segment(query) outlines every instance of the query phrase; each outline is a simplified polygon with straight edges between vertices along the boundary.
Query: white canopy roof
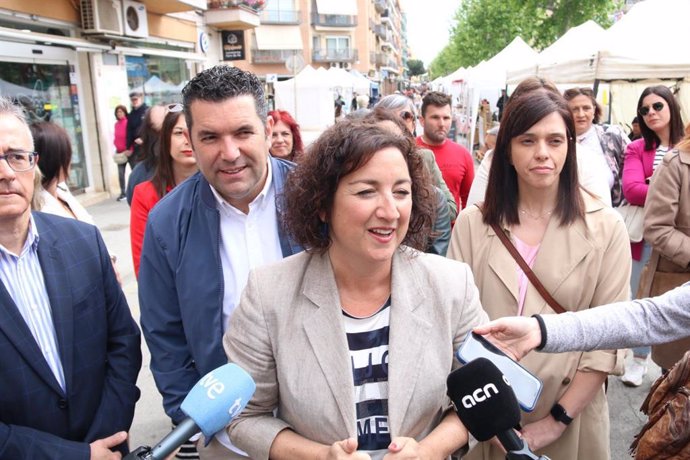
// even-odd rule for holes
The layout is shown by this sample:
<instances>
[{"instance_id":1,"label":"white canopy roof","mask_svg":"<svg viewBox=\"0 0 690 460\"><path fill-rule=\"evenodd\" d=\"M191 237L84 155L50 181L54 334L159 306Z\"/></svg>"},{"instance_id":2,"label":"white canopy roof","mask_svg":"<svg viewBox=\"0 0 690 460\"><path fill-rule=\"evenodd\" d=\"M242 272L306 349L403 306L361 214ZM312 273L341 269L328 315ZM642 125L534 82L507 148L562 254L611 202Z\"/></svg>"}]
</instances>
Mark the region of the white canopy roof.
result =
<instances>
[{"instance_id":1,"label":"white canopy roof","mask_svg":"<svg viewBox=\"0 0 690 460\"><path fill-rule=\"evenodd\" d=\"M594 42L594 48L585 53L565 55L552 64L538 68L538 73L560 83L590 83L597 79L607 81L621 79L648 79L652 78L667 79L683 78L690 74L690 37L687 32L687 21L690 16L690 0L646 0L635 4L628 13L604 33L598 43Z\"/></svg>"},{"instance_id":2,"label":"white canopy roof","mask_svg":"<svg viewBox=\"0 0 690 460\"><path fill-rule=\"evenodd\" d=\"M554 65L564 60L581 59L589 59L597 51L604 39L605 30L594 21L590 20L580 25L569 29L565 34L536 56L535 60L530 63L523 63L518 67L509 69L507 73L508 83L518 83L526 77L536 75L544 76L555 81L571 78L574 68L565 76L555 75Z\"/></svg>"}]
</instances>

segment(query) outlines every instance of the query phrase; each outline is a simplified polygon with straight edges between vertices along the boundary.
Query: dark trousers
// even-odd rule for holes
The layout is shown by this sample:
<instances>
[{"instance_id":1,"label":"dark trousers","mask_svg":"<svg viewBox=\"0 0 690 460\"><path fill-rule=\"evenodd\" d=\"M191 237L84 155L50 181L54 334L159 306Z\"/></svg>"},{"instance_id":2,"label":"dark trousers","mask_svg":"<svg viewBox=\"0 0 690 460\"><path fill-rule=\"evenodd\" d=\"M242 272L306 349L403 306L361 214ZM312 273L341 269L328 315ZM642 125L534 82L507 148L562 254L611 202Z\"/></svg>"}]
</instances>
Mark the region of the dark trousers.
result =
<instances>
[{"instance_id":1,"label":"dark trousers","mask_svg":"<svg viewBox=\"0 0 690 460\"><path fill-rule=\"evenodd\" d=\"M126 191L125 180L125 173L127 165L127 163L117 165L118 167L118 174L119 186L121 191L120 196L124 196Z\"/></svg>"}]
</instances>

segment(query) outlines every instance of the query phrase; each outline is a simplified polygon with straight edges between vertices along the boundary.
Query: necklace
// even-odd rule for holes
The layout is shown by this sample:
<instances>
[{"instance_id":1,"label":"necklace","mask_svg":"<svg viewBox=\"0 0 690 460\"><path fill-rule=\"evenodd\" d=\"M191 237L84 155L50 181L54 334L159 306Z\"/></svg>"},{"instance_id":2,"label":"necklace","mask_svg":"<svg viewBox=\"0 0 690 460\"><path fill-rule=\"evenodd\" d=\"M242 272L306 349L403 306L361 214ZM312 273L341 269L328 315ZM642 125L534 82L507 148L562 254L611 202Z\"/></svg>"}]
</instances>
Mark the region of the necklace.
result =
<instances>
[{"instance_id":1,"label":"necklace","mask_svg":"<svg viewBox=\"0 0 690 460\"><path fill-rule=\"evenodd\" d=\"M553 213L554 209L550 210L538 215L535 215L531 213L524 209L519 208L519 212L523 215L525 215L535 220L540 220L546 217L551 215Z\"/></svg>"}]
</instances>

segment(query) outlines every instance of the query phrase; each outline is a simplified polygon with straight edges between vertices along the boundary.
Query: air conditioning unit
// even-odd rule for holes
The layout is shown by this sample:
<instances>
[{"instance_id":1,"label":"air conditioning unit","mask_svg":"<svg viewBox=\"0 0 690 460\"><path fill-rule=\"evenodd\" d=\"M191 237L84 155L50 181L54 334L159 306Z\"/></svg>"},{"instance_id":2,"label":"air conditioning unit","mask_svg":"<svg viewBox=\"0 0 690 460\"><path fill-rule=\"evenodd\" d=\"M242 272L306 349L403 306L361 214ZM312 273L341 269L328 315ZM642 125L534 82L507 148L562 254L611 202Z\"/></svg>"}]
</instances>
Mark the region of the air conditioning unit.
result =
<instances>
[{"instance_id":1,"label":"air conditioning unit","mask_svg":"<svg viewBox=\"0 0 690 460\"><path fill-rule=\"evenodd\" d=\"M122 4L121 0L81 0L81 8L80 6L83 34L98 34L123 35L123 21Z\"/></svg>"},{"instance_id":2,"label":"air conditioning unit","mask_svg":"<svg viewBox=\"0 0 690 460\"><path fill-rule=\"evenodd\" d=\"M122 11L124 27L124 35L132 37L142 38L146 38L149 36L148 31L148 27L146 7L143 3L131 0L122 0Z\"/></svg>"}]
</instances>

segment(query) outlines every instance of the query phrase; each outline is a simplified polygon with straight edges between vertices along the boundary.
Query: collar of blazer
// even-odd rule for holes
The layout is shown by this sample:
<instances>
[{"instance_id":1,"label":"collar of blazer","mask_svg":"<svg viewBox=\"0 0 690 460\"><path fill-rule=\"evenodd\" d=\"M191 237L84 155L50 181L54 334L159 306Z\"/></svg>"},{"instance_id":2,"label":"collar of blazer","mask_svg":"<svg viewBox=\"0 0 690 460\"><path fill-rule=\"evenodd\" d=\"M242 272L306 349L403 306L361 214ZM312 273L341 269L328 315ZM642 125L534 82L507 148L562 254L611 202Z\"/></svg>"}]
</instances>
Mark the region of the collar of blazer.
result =
<instances>
[{"instance_id":1,"label":"collar of blazer","mask_svg":"<svg viewBox=\"0 0 690 460\"><path fill-rule=\"evenodd\" d=\"M579 220L565 227L559 226L559 220L554 216L549 222L532 269L546 289L559 303L563 304L558 298L558 289L573 272L581 262L595 248L595 243L587 227L586 221ZM518 303L519 289L516 268L517 264L490 226L487 231L491 238L488 265L515 300L515 308ZM528 288L523 315L527 316L538 313L554 313L530 283ZM595 213L607 207L604 203L582 191L585 207L585 214ZM539 300L535 302L530 301L531 296L535 296ZM504 225L504 229L510 237L510 232Z\"/></svg>"},{"instance_id":2,"label":"collar of blazer","mask_svg":"<svg viewBox=\"0 0 690 460\"><path fill-rule=\"evenodd\" d=\"M427 319L430 309L425 301L426 295L419 269L414 262L414 250L396 251L393 258L392 271L389 353L389 400L396 402L389 405L389 427L392 437L401 432L402 425L412 425L413 421L405 422L405 414L410 404L415 384L421 373L423 363L419 360L426 336L431 333L431 324ZM349 436L356 436L356 429L351 366L336 283L328 254L312 254L303 279L302 292L315 306L314 314L303 323L310 343L336 401ZM349 385L342 384L349 381Z\"/></svg>"}]
</instances>

